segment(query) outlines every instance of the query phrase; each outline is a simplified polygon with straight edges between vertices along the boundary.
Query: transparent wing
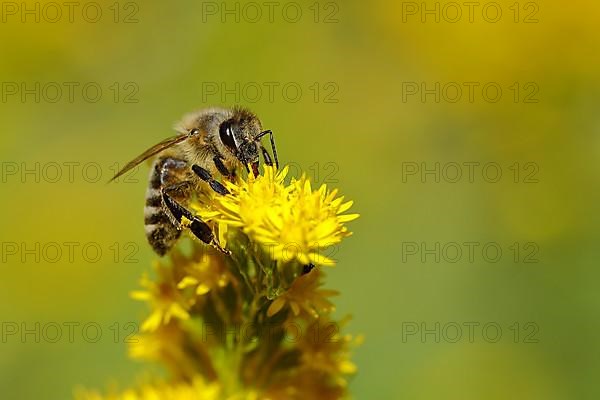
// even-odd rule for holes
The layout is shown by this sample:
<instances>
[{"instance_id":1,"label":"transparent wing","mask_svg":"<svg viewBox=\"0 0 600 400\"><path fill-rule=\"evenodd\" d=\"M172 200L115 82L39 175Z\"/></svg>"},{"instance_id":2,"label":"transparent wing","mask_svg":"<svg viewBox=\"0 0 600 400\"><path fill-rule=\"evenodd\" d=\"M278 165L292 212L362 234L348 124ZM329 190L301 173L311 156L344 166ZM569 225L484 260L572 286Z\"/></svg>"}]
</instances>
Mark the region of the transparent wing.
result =
<instances>
[{"instance_id":1,"label":"transparent wing","mask_svg":"<svg viewBox=\"0 0 600 400\"><path fill-rule=\"evenodd\" d=\"M188 134L183 134L168 138L153 146L137 157L125 165L109 182L111 182L117 178L121 176L142 162L155 155L189 138L191 136Z\"/></svg>"}]
</instances>

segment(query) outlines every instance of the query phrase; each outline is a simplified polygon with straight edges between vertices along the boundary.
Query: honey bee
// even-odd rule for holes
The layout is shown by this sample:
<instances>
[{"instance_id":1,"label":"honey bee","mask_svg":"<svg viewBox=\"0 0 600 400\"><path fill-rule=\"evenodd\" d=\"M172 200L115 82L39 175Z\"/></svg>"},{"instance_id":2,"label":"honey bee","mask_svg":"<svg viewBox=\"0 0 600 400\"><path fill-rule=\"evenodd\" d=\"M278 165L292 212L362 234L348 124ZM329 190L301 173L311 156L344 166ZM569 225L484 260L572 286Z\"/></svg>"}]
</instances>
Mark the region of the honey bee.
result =
<instances>
[{"instance_id":1,"label":"honey bee","mask_svg":"<svg viewBox=\"0 0 600 400\"><path fill-rule=\"evenodd\" d=\"M189 228L193 235L205 243L213 246L226 253L229 253L219 245L209 225L197 216L188 210L188 204L192 197L206 190L212 190L223 196L230 192L215 176L233 180L242 169L257 176L259 172L259 160L261 152L266 165L278 165L277 154L273 134L271 130L262 130L262 125L258 117L247 109L236 107L231 109L223 108L208 108L188 114L174 127L178 135L166 139L150 148L122 168L110 181L114 180L147 159L157 156L152 165L146 196L144 212L145 232L148 242L156 253L161 256L165 255L181 235L183 227ZM261 143L261 138L269 134L273 158Z\"/></svg>"}]
</instances>

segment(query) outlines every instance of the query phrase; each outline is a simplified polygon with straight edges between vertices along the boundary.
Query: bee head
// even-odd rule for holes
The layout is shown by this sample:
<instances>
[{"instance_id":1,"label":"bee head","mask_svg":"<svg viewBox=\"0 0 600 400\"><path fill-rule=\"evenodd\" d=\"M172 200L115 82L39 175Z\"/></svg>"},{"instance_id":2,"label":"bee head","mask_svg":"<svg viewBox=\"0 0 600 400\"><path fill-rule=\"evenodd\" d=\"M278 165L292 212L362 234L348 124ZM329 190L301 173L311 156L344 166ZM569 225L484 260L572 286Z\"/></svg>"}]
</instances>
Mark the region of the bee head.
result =
<instances>
[{"instance_id":1,"label":"bee head","mask_svg":"<svg viewBox=\"0 0 600 400\"><path fill-rule=\"evenodd\" d=\"M236 157L239 162L246 166L250 164L255 175L258 175L259 151L259 144L257 138L261 131L260 123L256 117L250 114L235 114L233 117L221 123L219 127L219 136L222 143L232 155Z\"/></svg>"}]
</instances>

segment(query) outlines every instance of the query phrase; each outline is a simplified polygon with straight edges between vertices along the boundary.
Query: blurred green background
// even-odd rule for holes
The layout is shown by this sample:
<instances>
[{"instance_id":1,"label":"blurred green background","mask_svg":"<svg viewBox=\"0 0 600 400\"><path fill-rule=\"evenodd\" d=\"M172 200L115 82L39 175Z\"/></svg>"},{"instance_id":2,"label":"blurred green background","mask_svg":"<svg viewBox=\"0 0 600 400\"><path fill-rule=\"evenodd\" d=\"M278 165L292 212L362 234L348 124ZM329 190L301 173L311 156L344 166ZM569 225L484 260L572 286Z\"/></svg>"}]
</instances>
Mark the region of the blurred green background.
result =
<instances>
[{"instance_id":1,"label":"blurred green background","mask_svg":"<svg viewBox=\"0 0 600 400\"><path fill-rule=\"evenodd\" d=\"M131 326L145 315L146 308L127 297L154 257L143 235L142 213L147 165L115 184L105 185L115 169L150 145L171 134L171 125L184 113L209 105L247 105L260 116L265 127L275 131L281 161L295 164L319 182L328 182L354 201L362 217L351 225L355 235L343 243L335 255L338 265L329 272L328 287L339 289L337 315L354 315L345 331L365 334L365 342L353 356L360 370L351 383L351 393L361 399L591 399L600 398L598 322L598 198L600 137L598 4L591 1L496 2L497 6L461 6L462 17L446 2L424 2L365 1L277 3L271 18L262 1L250 6L233 2L187 2L77 2L70 21L69 8L58 2L62 17L44 2L2 3L0 75L2 81L0 158L2 162L0 318L0 391L5 399L69 398L75 385L103 388L109 383L127 387L149 368L127 359L125 342ZM472 259L467 254L466 242L476 242ZM477 82L471 100L465 82ZM454 103L456 85L464 89L462 98ZM499 101L491 102L496 87L503 89ZM421 172L438 166L439 177ZM478 165L471 180L466 165ZM497 247L503 251L497 262L491 260ZM434 92L422 96L421 83ZM463 176L454 180L458 163ZM492 242L488 255L481 248ZM222 15L225 6L235 13Z\"/></svg>"}]
</instances>

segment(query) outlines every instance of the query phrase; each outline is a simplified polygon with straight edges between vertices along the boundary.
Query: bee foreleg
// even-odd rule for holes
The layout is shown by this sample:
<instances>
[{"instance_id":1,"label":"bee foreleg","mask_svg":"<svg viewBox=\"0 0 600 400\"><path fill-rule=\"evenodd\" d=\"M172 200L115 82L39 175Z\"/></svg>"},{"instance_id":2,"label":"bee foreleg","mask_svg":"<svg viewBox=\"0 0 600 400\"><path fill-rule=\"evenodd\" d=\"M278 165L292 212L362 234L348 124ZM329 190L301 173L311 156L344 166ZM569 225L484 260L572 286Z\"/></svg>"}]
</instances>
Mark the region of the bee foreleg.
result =
<instances>
[{"instance_id":1,"label":"bee foreleg","mask_svg":"<svg viewBox=\"0 0 600 400\"><path fill-rule=\"evenodd\" d=\"M278 160L276 147L274 139L274 135L272 131L269 131L270 141L272 151L275 162L276 168L279 169L279 162Z\"/></svg>"},{"instance_id":2,"label":"bee foreleg","mask_svg":"<svg viewBox=\"0 0 600 400\"><path fill-rule=\"evenodd\" d=\"M222 184L214 179L209 171L197 165L193 165L192 168L193 171L196 175L209 184L212 189L216 192L222 195L226 195L230 193L228 189Z\"/></svg>"},{"instance_id":3,"label":"bee foreleg","mask_svg":"<svg viewBox=\"0 0 600 400\"><path fill-rule=\"evenodd\" d=\"M272 159L271 159L270 155L266 149L261 145L261 147L260 145L262 151L263 157L265 161L266 165L271 166L273 165Z\"/></svg>"},{"instance_id":4,"label":"bee foreleg","mask_svg":"<svg viewBox=\"0 0 600 400\"><path fill-rule=\"evenodd\" d=\"M279 169L279 162L278 160L276 147L274 139L274 135L272 131L271 130L267 130L262 132L258 135L257 139L259 139L263 136L268 134L269 136L271 146L271 150L272 150L276 168ZM264 151L263 154L264 156ZM266 161L266 156L265 159Z\"/></svg>"},{"instance_id":5,"label":"bee foreleg","mask_svg":"<svg viewBox=\"0 0 600 400\"><path fill-rule=\"evenodd\" d=\"M228 179L232 182L236 181L235 180L236 174L235 168L230 171L228 169L224 164L222 159L221 156L216 156L212 159L216 167L219 171L222 176L227 178Z\"/></svg>"},{"instance_id":6,"label":"bee foreleg","mask_svg":"<svg viewBox=\"0 0 600 400\"><path fill-rule=\"evenodd\" d=\"M212 159L216 167L222 176L226 177L231 177L232 173L230 173L230 172L224 164L220 156L216 156Z\"/></svg>"}]
</instances>

